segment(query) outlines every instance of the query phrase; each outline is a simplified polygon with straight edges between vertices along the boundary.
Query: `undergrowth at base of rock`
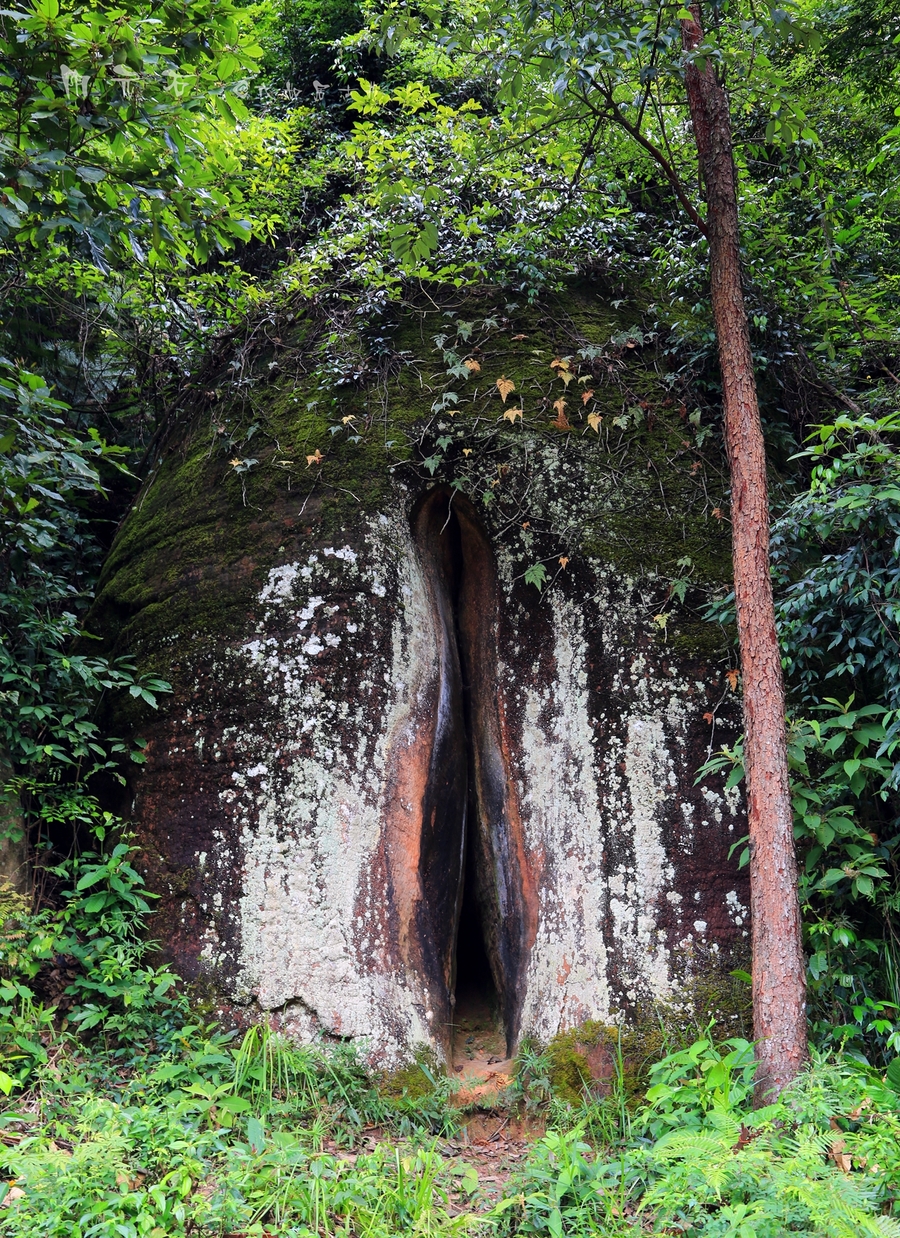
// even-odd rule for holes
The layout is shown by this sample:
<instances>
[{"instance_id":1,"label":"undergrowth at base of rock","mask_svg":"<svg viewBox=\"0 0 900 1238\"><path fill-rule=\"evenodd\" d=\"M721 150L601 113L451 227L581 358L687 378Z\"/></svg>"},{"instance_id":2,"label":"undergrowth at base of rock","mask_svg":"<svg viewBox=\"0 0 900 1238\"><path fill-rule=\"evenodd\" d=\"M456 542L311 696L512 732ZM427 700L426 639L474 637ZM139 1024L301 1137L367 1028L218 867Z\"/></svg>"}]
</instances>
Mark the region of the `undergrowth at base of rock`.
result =
<instances>
[{"instance_id":1,"label":"undergrowth at base of rock","mask_svg":"<svg viewBox=\"0 0 900 1238\"><path fill-rule=\"evenodd\" d=\"M0 1113L0 1234L7 1238L166 1238L182 1236L296 1238L392 1238L396 1235L623 1236L647 1233L768 1238L799 1232L826 1238L900 1235L900 1071L880 1075L849 1057L815 1057L811 1066L773 1106L752 1110L753 1045L737 1036L716 1044L712 1032L650 1064L645 1095L629 1098L620 1054L603 1097L587 1089L568 1101L553 1091L554 1055L533 1048L522 1053L515 1085L495 1105L496 1132L467 1147L465 1125L472 1118L455 1107L451 1081L426 1062L428 1090L398 1073L387 1081L366 1067L351 1046L299 1047L262 1024L237 1037L210 1026L183 1023L166 1048L92 1044L45 1028L46 1057L35 1066L28 1088L9 1097ZM531 1141L520 1140L519 1167L508 1176L478 1173L479 1157L511 1120L523 1130L531 1113ZM601 1041L596 1028L584 1030L581 1042Z\"/></svg>"}]
</instances>

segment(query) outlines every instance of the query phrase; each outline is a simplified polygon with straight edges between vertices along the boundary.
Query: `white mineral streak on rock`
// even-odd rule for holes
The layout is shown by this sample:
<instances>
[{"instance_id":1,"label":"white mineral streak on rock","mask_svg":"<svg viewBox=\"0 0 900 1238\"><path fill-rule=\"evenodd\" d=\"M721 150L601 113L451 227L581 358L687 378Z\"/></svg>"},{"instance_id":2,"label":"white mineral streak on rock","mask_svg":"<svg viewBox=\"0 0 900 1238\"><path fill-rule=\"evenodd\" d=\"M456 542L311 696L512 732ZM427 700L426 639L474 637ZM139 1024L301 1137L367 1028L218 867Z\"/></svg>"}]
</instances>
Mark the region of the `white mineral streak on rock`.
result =
<instances>
[{"instance_id":1,"label":"white mineral streak on rock","mask_svg":"<svg viewBox=\"0 0 900 1238\"><path fill-rule=\"evenodd\" d=\"M586 648L579 609L557 595L553 599L556 673L551 687L527 687L523 739L523 766L525 793L522 803L527 847L532 856L546 861L539 888L539 925L527 972L521 1032L546 1042L561 1028L577 1025L588 1018L608 1018L610 1007L603 926L606 912L606 886L603 869L603 825L599 818L588 701Z\"/></svg>"},{"instance_id":2,"label":"white mineral streak on rock","mask_svg":"<svg viewBox=\"0 0 900 1238\"><path fill-rule=\"evenodd\" d=\"M386 962L378 905L358 906L361 878L373 864L385 811L387 753L407 733L411 742L415 699L433 669L436 649L431 608L405 520L375 530L370 579L360 581L378 595L387 571L398 570L406 606L395 612L392 632L389 700L378 718L371 717L369 693L355 690L341 704L342 732L360 735L356 749L348 758L332 725L338 703L304 688L276 665L285 652L267 654L257 643L250 656L270 660L263 673L283 684L277 707L311 738L315 756L294 760L286 775L268 778L277 790L249 805L242 833L244 859L239 990L266 1010L282 1009L287 1029L302 1040L321 1032L363 1039L385 1064L399 1060L411 1045L430 1040L423 1001ZM296 574L273 571L259 600L279 604L300 584ZM348 564L346 571L358 572L354 554L327 550L323 553ZM247 736L247 764L258 754L259 737ZM301 613L307 619L322 599L310 598ZM307 640L303 652L313 653Z\"/></svg>"},{"instance_id":3,"label":"white mineral streak on rock","mask_svg":"<svg viewBox=\"0 0 900 1238\"><path fill-rule=\"evenodd\" d=\"M662 839L659 809L670 794L672 764L661 717L641 716L628 719L625 755L625 769L630 805L620 822L620 828L631 833L633 848L633 868L622 874L621 895L610 900L617 951L625 967L625 977L631 999L648 992L655 998L666 999L672 992L668 953L662 931L658 926L659 898L674 877L674 869L667 860Z\"/></svg>"}]
</instances>

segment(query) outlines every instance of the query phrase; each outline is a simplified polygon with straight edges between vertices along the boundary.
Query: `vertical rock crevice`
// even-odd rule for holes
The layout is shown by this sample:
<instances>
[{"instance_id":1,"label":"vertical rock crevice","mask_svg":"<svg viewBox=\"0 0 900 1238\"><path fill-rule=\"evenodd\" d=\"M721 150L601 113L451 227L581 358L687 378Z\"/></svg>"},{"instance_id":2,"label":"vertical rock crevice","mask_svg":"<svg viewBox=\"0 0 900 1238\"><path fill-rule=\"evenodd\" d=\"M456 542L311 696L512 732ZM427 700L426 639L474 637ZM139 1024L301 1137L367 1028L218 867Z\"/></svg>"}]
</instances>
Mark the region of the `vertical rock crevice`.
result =
<instances>
[{"instance_id":1,"label":"vertical rock crevice","mask_svg":"<svg viewBox=\"0 0 900 1238\"><path fill-rule=\"evenodd\" d=\"M536 927L536 899L527 864L517 803L508 772L508 746L505 742L496 640L499 597L495 563L490 544L471 504L448 488L440 487L427 494L412 512L413 535L429 590L438 640L440 669L436 716L427 780L423 796L418 866L421 896L417 906L415 930L428 985L452 1027L454 1006L463 999L495 1002L510 1053L517 1039L525 970Z\"/></svg>"}]
</instances>

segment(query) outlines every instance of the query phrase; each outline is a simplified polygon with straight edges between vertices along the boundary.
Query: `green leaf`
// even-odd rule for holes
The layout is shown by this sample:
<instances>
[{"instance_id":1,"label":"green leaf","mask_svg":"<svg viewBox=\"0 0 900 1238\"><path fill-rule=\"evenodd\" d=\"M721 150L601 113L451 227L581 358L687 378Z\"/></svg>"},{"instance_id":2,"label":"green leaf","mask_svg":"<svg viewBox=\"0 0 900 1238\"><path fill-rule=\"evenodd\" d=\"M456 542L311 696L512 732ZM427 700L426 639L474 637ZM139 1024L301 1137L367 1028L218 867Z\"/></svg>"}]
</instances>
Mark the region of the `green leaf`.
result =
<instances>
[{"instance_id":1,"label":"green leaf","mask_svg":"<svg viewBox=\"0 0 900 1238\"><path fill-rule=\"evenodd\" d=\"M546 581L548 573L544 563L538 563L527 568L524 574L524 578L526 583L535 587L541 591Z\"/></svg>"},{"instance_id":2,"label":"green leaf","mask_svg":"<svg viewBox=\"0 0 900 1238\"><path fill-rule=\"evenodd\" d=\"M265 1146L265 1131L261 1121L255 1116L250 1116L247 1121L247 1141L254 1153L258 1154L262 1152Z\"/></svg>"},{"instance_id":3,"label":"green leaf","mask_svg":"<svg viewBox=\"0 0 900 1238\"><path fill-rule=\"evenodd\" d=\"M230 1113L235 1115L246 1112L251 1109L250 1103L245 1099L239 1096L233 1095L228 1095L217 1098L215 1104Z\"/></svg>"}]
</instances>

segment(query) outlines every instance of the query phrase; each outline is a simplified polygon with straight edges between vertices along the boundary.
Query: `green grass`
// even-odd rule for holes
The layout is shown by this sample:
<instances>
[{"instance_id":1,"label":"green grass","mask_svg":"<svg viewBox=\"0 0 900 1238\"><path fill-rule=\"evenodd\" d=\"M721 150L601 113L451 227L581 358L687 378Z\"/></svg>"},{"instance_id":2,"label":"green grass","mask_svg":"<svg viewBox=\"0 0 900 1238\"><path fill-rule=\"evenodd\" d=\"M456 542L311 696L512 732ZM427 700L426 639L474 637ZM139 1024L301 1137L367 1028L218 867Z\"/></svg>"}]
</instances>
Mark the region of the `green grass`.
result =
<instances>
[{"instance_id":1,"label":"green grass","mask_svg":"<svg viewBox=\"0 0 900 1238\"><path fill-rule=\"evenodd\" d=\"M453 1106L450 1083L426 1066L427 1090L371 1073L347 1045L325 1050L295 1046L262 1025L235 1041L211 1028L185 1027L165 1051L123 1051L51 1034L46 1062L37 1067L28 1090L9 1097L0 1118L0 1234L7 1238L162 1238L266 1235L295 1238L393 1238L397 1235L544 1235L555 1238L657 1234L741 1238L900 1236L900 1093L870 1069L851 1058L819 1059L774 1106L752 1110L752 1047L738 1038L716 1045L708 1034L652 1066L647 1094L636 1104L614 1079L611 1095L597 1097L587 1085L577 1102L554 1095L538 1049L529 1048L507 1102L512 1112L540 1114L548 1125L497 1202L479 1190L477 1170L448 1155L444 1141L465 1118Z\"/></svg>"}]
</instances>

